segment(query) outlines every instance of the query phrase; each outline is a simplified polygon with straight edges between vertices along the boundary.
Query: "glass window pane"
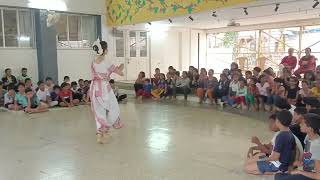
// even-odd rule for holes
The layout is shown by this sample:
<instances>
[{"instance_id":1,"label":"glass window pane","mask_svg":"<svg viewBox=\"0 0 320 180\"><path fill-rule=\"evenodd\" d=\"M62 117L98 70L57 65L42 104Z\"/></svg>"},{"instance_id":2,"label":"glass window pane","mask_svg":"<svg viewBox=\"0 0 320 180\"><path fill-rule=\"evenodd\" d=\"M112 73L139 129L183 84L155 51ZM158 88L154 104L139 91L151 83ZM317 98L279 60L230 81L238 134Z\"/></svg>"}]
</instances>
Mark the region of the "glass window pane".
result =
<instances>
[{"instance_id":1,"label":"glass window pane","mask_svg":"<svg viewBox=\"0 0 320 180\"><path fill-rule=\"evenodd\" d=\"M294 27L292 28L288 28L272 29L262 30L261 38L261 46L260 50L261 56L265 57L268 59L265 64L265 67L271 67L275 70L277 71L278 70L278 66L284 56L286 56L289 48L294 48L297 52L299 48L299 34L300 28L298 27ZM294 55L297 56L297 54Z\"/></svg>"},{"instance_id":2,"label":"glass window pane","mask_svg":"<svg viewBox=\"0 0 320 180\"><path fill-rule=\"evenodd\" d=\"M33 33L33 29L32 16L30 11L19 11L19 22L20 36L18 40L19 42L20 47L33 47L33 39L34 41Z\"/></svg>"},{"instance_id":3,"label":"glass window pane","mask_svg":"<svg viewBox=\"0 0 320 180\"><path fill-rule=\"evenodd\" d=\"M68 17L69 29L69 41L81 41L82 37L81 39L81 17L79 16L70 16Z\"/></svg>"},{"instance_id":4,"label":"glass window pane","mask_svg":"<svg viewBox=\"0 0 320 180\"><path fill-rule=\"evenodd\" d=\"M115 29L114 28L113 34L114 32L114 37L121 37L121 39L124 35L123 36L123 31L122 31Z\"/></svg>"},{"instance_id":5,"label":"glass window pane","mask_svg":"<svg viewBox=\"0 0 320 180\"><path fill-rule=\"evenodd\" d=\"M17 21L17 15L16 10L3 10L4 25L5 37L5 46L8 47L18 47L18 38Z\"/></svg>"},{"instance_id":6,"label":"glass window pane","mask_svg":"<svg viewBox=\"0 0 320 180\"><path fill-rule=\"evenodd\" d=\"M316 25L318 26L306 26L304 29L302 37L302 52L305 48L310 47L312 49L312 53L320 52L320 43L317 41L319 41L320 33L320 25Z\"/></svg>"},{"instance_id":7,"label":"glass window pane","mask_svg":"<svg viewBox=\"0 0 320 180\"><path fill-rule=\"evenodd\" d=\"M2 24L1 11L0 9L0 47L3 47L3 37Z\"/></svg>"},{"instance_id":8,"label":"glass window pane","mask_svg":"<svg viewBox=\"0 0 320 180\"><path fill-rule=\"evenodd\" d=\"M58 47L69 47L68 41L67 24L67 16L63 14L61 14L59 19L57 23L56 22L55 26L57 33L57 39Z\"/></svg>"},{"instance_id":9,"label":"glass window pane","mask_svg":"<svg viewBox=\"0 0 320 180\"><path fill-rule=\"evenodd\" d=\"M208 54L207 55L207 67L210 68L214 69L215 72L222 72L224 68L228 68L233 60L233 53L235 45L237 41L237 33L235 32L227 32L229 33L208 34L207 39L209 48L207 50Z\"/></svg>"},{"instance_id":10,"label":"glass window pane","mask_svg":"<svg viewBox=\"0 0 320 180\"><path fill-rule=\"evenodd\" d=\"M124 38L119 38L117 39L116 40L116 57L124 57Z\"/></svg>"},{"instance_id":11,"label":"glass window pane","mask_svg":"<svg viewBox=\"0 0 320 180\"><path fill-rule=\"evenodd\" d=\"M147 32L140 32L140 57L147 57Z\"/></svg>"},{"instance_id":12,"label":"glass window pane","mask_svg":"<svg viewBox=\"0 0 320 180\"><path fill-rule=\"evenodd\" d=\"M93 16L82 16L82 47L85 47L90 48L97 38L97 31L96 18Z\"/></svg>"},{"instance_id":13,"label":"glass window pane","mask_svg":"<svg viewBox=\"0 0 320 180\"><path fill-rule=\"evenodd\" d=\"M130 31L129 35L130 33L130 57L137 57L137 45L136 36L136 32L134 31Z\"/></svg>"}]
</instances>

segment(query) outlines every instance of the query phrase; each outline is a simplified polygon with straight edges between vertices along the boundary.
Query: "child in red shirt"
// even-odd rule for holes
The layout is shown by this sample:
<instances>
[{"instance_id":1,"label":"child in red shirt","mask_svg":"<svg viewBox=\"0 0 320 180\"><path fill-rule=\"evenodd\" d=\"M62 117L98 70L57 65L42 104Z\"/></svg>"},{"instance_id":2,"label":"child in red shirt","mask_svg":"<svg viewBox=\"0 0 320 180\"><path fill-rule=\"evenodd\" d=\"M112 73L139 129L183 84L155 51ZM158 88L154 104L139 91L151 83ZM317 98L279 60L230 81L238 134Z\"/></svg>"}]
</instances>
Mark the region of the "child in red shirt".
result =
<instances>
[{"instance_id":1,"label":"child in red shirt","mask_svg":"<svg viewBox=\"0 0 320 180\"><path fill-rule=\"evenodd\" d=\"M73 99L72 92L70 89L70 84L64 82L61 86L61 90L59 94L60 103L58 104L62 107L73 107L74 105L78 105L80 103L78 99Z\"/></svg>"}]
</instances>

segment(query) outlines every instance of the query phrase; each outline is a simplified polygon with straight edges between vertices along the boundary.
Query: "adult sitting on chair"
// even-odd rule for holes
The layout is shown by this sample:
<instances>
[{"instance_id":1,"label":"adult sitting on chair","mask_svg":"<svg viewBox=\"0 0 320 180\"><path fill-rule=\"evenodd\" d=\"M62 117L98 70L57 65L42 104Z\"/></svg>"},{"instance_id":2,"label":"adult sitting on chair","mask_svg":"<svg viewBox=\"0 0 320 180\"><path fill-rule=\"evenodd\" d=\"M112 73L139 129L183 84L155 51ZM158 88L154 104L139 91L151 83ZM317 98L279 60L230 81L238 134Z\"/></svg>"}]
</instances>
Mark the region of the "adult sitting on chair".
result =
<instances>
[{"instance_id":1,"label":"adult sitting on chair","mask_svg":"<svg viewBox=\"0 0 320 180\"><path fill-rule=\"evenodd\" d=\"M300 77L301 77L301 74L303 74L309 71L314 71L316 66L316 58L312 55L311 54L311 48L306 48L305 51L306 55L301 58L299 62L299 67L294 73L295 76Z\"/></svg>"},{"instance_id":2,"label":"adult sitting on chair","mask_svg":"<svg viewBox=\"0 0 320 180\"><path fill-rule=\"evenodd\" d=\"M292 71L293 70L296 68L297 63L297 59L294 55L293 57L294 50L293 48L289 48L288 52L288 56L285 56L282 60L280 64L281 64L285 67Z\"/></svg>"}]
</instances>

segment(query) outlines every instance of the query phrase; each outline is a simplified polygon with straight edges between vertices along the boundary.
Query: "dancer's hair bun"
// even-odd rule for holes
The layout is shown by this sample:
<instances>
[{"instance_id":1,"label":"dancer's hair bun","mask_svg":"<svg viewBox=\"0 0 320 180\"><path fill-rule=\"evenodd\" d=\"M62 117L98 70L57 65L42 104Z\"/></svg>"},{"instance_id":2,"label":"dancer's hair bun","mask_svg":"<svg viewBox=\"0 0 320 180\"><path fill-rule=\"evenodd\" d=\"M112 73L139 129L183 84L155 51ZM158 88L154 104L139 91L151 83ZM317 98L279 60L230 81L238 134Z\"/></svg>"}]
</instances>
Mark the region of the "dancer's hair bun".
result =
<instances>
[{"instance_id":1,"label":"dancer's hair bun","mask_svg":"<svg viewBox=\"0 0 320 180\"><path fill-rule=\"evenodd\" d=\"M94 42L93 47L92 45L93 51L94 51L99 55L101 55L106 51L107 47L107 43L105 41L101 41L100 43L100 39L96 39L98 40Z\"/></svg>"}]
</instances>

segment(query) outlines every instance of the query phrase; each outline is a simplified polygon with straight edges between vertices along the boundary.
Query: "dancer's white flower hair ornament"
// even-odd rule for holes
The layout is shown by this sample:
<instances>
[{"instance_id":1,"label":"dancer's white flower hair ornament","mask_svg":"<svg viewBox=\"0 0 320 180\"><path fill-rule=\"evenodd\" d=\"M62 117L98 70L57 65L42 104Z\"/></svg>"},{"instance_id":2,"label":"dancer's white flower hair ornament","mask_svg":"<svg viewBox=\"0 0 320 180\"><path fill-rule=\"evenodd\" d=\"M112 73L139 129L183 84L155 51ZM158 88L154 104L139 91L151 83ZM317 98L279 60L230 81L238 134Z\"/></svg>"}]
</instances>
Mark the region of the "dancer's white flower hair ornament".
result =
<instances>
[{"instance_id":1,"label":"dancer's white flower hair ornament","mask_svg":"<svg viewBox=\"0 0 320 180\"><path fill-rule=\"evenodd\" d=\"M95 52L99 55L102 55L103 53L103 49L100 42L100 41L99 37L94 43L92 47Z\"/></svg>"}]
</instances>

